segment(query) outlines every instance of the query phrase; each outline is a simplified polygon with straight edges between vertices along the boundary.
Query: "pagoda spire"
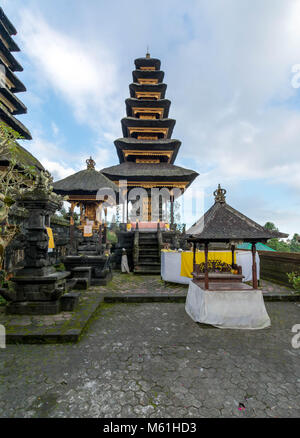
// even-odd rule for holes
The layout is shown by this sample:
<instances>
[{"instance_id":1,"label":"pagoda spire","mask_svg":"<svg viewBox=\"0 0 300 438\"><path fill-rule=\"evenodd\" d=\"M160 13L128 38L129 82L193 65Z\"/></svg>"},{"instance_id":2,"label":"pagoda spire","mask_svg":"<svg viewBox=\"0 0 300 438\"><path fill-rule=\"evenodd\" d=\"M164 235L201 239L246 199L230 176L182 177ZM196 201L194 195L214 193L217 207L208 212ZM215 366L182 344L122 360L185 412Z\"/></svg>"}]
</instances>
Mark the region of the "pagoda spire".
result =
<instances>
[{"instance_id":1,"label":"pagoda spire","mask_svg":"<svg viewBox=\"0 0 300 438\"><path fill-rule=\"evenodd\" d=\"M150 57L148 46L146 56L135 60L135 69L132 74L133 80L129 87L130 93L130 98L126 99L126 109L127 115L121 121L123 137L116 140L115 144L120 161L119 165L103 169L101 172L115 183L120 185L123 180L127 180L128 189L141 187L148 193L148 198L143 198L142 221L155 221L151 216L151 188L179 189L182 194L197 176L197 172L173 165L181 144L180 141L172 138L173 131L176 121L168 117L171 101L165 98L167 86L163 81L164 73L160 68L162 63L159 59ZM158 219L162 221L162 207L160 206Z\"/></svg>"}]
</instances>

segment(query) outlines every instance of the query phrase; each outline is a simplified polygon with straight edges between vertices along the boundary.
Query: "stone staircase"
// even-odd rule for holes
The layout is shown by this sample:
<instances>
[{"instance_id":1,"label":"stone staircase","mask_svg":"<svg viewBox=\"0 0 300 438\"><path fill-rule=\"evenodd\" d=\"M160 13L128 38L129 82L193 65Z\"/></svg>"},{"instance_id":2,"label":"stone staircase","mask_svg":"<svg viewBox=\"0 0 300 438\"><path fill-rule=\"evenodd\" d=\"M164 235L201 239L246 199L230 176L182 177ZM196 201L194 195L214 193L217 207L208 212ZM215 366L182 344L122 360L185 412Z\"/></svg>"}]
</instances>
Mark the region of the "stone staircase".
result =
<instances>
[{"instance_id":1,"label":"stone staircase","mask_svg":"<svg viewBox=\"0 0 300 438\"><path fill-rule=\"evenodd\" d=\"M134 267L134 273L139 274L155 274L159 275L161 271L161 262L160 258L159 249L158 237L157 232L139 232L139 244L138 263Z\"/></svg>"}]
</instances>

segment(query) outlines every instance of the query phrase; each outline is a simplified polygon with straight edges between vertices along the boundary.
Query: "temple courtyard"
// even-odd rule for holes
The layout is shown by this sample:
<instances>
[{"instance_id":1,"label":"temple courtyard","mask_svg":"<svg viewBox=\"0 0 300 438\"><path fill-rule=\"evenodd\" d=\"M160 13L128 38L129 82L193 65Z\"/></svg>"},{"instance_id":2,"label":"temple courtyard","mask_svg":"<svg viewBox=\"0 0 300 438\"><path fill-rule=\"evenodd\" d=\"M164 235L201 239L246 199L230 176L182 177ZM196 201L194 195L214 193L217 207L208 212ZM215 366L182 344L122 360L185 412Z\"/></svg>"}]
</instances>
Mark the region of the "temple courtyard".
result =
<instances>
[{"instance_id":1,"label":"temple courtyard","mask_svg":"<svg viewBox=\"0 0 300 438\"><path fill-rule=\"evenodd\" d=\"M123 417L170 417L300 417L300 350L292 347L292 326L300 323L299 315L300 303L296 301L266 301L266 307L272 323L270 328L262 330L224 330L194 323L185 312L184 302L175 302L102 302L93 316L79 343L39 345L9 345L0 351L0 417L36 418L55 417ZM187 288L163 283L158 276L138 276L117 274L108 286L95 288L93 293L119 297L150 295L158 299L163 295L174 297L183 297ZM270 294L277 287L266 284ZM48 325L53 317L48 316ZM281 290L282 295L289 292Z\"/></svg>"}]
</instances>

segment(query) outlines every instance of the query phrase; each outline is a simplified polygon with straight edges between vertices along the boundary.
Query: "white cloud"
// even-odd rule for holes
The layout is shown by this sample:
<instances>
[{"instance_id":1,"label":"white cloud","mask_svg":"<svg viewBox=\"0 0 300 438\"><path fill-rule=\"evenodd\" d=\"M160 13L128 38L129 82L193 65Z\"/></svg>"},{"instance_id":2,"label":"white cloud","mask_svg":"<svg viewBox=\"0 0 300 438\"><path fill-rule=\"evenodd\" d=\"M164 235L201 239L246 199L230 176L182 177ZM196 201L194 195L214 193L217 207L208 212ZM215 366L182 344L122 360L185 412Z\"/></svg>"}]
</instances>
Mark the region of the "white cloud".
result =
<instances>
[{"instance_id":1,"label":"white cloud","mask_svg":"<svg viewBox=\"0 0 300 438\"><path fill-rule=\"evenodd\" d=\"M25 52L34 65L37 77L43 77L59 96L63 97L70 105L77 119L81 122L87 123L96 129L102 124L111 122L109 116L115 105L112 99L117 87L117 79L115 63L111 52L98 41L97 46L92 49L90 44L53 28L45 20L43 16L29 9L23 9L21 16L20 35Z\"/></svg>"}]
</instances>

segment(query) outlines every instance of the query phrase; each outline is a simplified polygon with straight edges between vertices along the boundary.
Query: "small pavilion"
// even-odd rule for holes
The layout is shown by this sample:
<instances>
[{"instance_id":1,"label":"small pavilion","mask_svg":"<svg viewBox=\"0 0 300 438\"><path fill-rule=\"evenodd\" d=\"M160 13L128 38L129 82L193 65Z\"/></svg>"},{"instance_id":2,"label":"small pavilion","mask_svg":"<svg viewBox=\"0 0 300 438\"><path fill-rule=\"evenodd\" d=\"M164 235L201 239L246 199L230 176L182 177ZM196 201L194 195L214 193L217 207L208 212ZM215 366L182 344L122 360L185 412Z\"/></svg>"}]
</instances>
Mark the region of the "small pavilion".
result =
<instances>
[{"instance_id":1,"label":"small pavilion","mask_svg":"<svg viewBox=\"0 0 300 438\"><path fill-rule=\"evenodd\" d=\"M95 169L96 162L91 157L86 161L87 169L78 172L54 183L54 192L61 195L68 196L68 201L71 204L70 211L71 242L74 236L74 211L76 207L80 207L80 224L78 228L83 234L84 237L91 237L94 232L98 232L101 238L104 225L104 233L106 229L107 208L103 207L103 203L113 206L115 202L115 196L106 195L105 200L98 199L97 195L99 190L107 189L113 194L118 192L118 187L101 173ZM103 209L105 214L104 224L102 221Z\"/></svg>"},{"instance_id":2,"label":"small pavilion","mask_svg":"<svg viewBox=\"0 0 300 438\"><path fill-rule=\"evenodd\" d=\"M234 266L234 253L237 245L246 242L251 243L252 257L252 284L254 290L258 288L256 257L256 245L258 242L265 243L272 238L285 238L289 235L276 231L271 231L266 229L241 213L226 203L226 190L222 189L219 183L218 189L214 192L215 200L214 205L186 232L189 236L188 241L193 243L194 256L193 260L194 270L195 272L196 254L197 246L204 245L205 258L204 279L204 288L209 290L209 282L210 276L208 272L208 260L209 244L220 242L231 245L232 255L232 266ZM219 274L221 276L228 277L230 283L230 275ZM233 286L232 282L227 285Z\"/></svg>"}]
</instances>

